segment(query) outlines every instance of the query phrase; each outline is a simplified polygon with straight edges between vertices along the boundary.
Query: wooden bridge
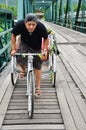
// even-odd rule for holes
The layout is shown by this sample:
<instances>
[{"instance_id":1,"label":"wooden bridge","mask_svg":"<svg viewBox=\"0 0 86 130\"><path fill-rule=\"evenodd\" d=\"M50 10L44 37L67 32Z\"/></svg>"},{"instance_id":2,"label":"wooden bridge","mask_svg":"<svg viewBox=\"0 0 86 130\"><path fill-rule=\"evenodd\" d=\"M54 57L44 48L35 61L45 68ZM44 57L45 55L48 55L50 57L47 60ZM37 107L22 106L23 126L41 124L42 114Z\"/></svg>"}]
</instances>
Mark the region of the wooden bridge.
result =
<instances>
[{"instance_id":1,"label":"wooden bridge","mask_svg":"<svg viewBox=\"0 0 86 130\"><path fill-rule=\"evenodd\" d=\"M86 130L86 34L84 34L56 25L52 23L44 22L46 26L54 31L56 36L57 45L60 51L60 55L58 56L57 57L57 74L56 87L54 88L52 87L51 82L48 75L46 78L42 78L41 84L42 92L43 93L41 97L35 99L35 108L34 115L33 119L28 119L27 110L27 99L25 95L26 89L26 81L24 80L18 80L18 81L15 87L12 86L10 78L10 66L11 68L10 62L0 74L0 130Z\"/></svg>"}]
</instances>

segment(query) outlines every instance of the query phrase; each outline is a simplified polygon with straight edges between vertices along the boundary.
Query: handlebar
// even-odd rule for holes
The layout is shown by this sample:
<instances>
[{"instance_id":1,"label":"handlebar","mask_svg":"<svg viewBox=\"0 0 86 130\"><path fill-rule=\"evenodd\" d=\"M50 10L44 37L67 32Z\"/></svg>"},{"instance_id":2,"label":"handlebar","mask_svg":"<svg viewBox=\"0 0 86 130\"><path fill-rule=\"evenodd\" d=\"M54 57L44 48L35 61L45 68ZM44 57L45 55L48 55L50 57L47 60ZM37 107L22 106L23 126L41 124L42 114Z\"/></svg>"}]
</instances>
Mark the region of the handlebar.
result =
<instances>
[{"instance_id":1,"label":"handlebar","mask_svg":"<svg viewBox=\"0 0 86 130\"><path fill-rule=\"evenodd\" d=\"M23 56L38 56L43 54L41 53L15 53L14 56L20 55Z\"/></svg>"},{"instance_id":2,"label":"handlebar","mask_svg":"<svg viewBox=\"0 0 86 130\"><path fill-rule=\"evenodd\" d=\"M33 56L31 57L36 56L37 56L41 58L43 61L43 55L45 58L46 54L44 54L40 52L41 53L16 53L11 57L20 56L24 57L29 56Z\"/></svg>"},{"instance_id":3,"label":"handlebar","mask_svg":"<svg viewBox=\"0 0 86 130\"><path fill-rule=\"evenodd\" d=\"M18 56L24 56L22 57L29 56L39 56L41 59L43 55L42 53L15 53L14 56L11 57Z\"/></svg>"}]
</instances>

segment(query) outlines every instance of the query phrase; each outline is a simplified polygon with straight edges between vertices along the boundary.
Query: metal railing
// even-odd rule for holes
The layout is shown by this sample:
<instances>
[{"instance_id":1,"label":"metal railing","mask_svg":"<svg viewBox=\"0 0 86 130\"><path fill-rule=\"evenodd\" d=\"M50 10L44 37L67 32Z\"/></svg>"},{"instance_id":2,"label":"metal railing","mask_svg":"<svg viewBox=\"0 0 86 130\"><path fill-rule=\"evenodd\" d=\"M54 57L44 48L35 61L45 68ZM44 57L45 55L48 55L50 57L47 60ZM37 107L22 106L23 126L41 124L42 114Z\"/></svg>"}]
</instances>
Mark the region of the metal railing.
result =
<instances>
[{"instance_id":1,"label":"metal railing","mask_svg":"<svg viewBox=\"0 0 86 130\"><path fill-rule=\"evenodd\" d=\"M11 32L12 28L10 29L9 29L1 33L0 34L0 73L1 71L4 67L4 65L5 67L10 59L10 55L11 45L10 38L11 40Z\"/></svg>"}]
</instances>

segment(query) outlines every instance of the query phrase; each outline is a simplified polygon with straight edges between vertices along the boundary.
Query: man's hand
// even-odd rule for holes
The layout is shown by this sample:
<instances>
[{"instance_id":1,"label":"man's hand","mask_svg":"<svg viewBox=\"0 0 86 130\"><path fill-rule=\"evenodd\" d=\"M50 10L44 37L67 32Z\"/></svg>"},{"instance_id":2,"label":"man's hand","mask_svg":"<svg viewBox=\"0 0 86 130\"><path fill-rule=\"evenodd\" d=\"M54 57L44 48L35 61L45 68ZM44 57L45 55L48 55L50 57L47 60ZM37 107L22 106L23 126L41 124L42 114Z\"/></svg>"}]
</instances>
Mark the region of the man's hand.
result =
<instances>
[{"instance_id":1,"label":"man's hand","mask_svg":"<svg viewBox=\"0 0 86 130\"><path fill-rule=\"evenodd\" d=\"M48 52L45 48L43 51L42 49L42 60L47 60L48 58Z\"/></svg>"},{"instance_id":2,"label":"man's hand","mask_svg":"<svg viewBox=\"0 0 86 130\"><path fill-rule=\"evenodd\" d=\"M15 50L12 50L11 53L12 56L14 56L16 52Z\"/></svg>"}]
</instances>

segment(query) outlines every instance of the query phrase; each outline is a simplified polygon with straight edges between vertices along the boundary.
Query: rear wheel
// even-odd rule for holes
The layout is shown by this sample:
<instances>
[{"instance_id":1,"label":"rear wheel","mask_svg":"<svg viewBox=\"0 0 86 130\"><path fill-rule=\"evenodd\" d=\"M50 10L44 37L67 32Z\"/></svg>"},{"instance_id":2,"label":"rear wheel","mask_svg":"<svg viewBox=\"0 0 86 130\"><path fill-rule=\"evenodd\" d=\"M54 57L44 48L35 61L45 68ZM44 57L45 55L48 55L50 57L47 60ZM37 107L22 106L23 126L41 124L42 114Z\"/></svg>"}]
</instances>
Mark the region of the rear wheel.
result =
<instances>
[{"instance_id":1,"label":"rear wheel","mask_svg":"<svg viewBox=\"0 0 86 130\"><path fill-rule=\"evenodd\" d=\"M11 79L12 85L15 85L16 84L17 76L16 72L12 73L11 74Z\"/></svg>"},{"instance_id":2,"label":"rear wheel","mask_svg":"<svg viewBox=\"0 0 86 130\"><path fill-rule=\"evenodd\" d=\"M53 87L55 87L56 81L56 72L51 72L51 82Z\"/></svg>"},{"instance_id":3,"label":"rear wheel","mask_svg":"<svg viewBox=\"0 0 86 130\"><path fill-rule=\"evenodd\" d=\"M34 107L34 86L35 88L34 83L33 73L31 71L28 76L28 84L26 85L30 86L27 88L29 89L28 92L28 114L30 119L34 118L33 117Z\"/></svg>"},{"instance_id":4,"label":"rear wheel","mask_svg":"<svg viewBox=\"0 0 86 130\"><path fill-rule=\"evenodd\" d=\"M52 64L51 71L51 78L52 86L55 87L56 81L56 62L55 53L53 51L51 58L52 56L51 60Z\"/></svg>"}]
</instances>

